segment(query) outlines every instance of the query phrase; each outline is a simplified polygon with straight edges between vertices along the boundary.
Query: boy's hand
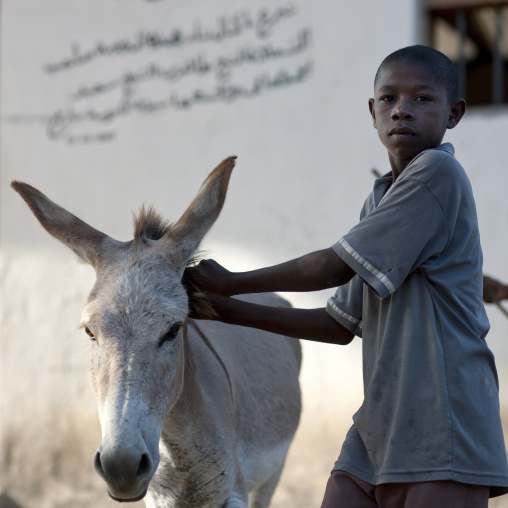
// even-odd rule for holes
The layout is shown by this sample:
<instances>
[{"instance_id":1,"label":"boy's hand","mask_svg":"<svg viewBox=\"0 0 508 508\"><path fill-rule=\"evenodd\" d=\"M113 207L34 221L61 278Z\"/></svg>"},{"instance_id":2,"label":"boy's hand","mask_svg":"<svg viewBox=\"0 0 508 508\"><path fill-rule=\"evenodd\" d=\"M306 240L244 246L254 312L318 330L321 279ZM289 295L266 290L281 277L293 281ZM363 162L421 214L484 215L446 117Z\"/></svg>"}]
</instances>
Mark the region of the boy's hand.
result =
<instances>
[{"instance_id":1,"label":"boy's hand","mask_svg":"<svg viewBox=\"0 0 508 508\"><path fill-rule=\"evenodd\" d=\"M487 276L483 276L483 300L487 303L495 303L507 298L508 298L508 287L498 281L491 278Z\"/></svg>"},{"instance_id":2,"label":"boy's hand","mask_svg":"<svg viewBox=\"0 0 508 508\"><path fill-rule=\"evenodd\" d=\"M190 282L193 286L195 291L201 292L224 297L231 296L228 290L228 282L231 277L232 273L212 259L202 260L197 266L186 268L184 275L184 281Z\"/></svg>"}]
</instances>

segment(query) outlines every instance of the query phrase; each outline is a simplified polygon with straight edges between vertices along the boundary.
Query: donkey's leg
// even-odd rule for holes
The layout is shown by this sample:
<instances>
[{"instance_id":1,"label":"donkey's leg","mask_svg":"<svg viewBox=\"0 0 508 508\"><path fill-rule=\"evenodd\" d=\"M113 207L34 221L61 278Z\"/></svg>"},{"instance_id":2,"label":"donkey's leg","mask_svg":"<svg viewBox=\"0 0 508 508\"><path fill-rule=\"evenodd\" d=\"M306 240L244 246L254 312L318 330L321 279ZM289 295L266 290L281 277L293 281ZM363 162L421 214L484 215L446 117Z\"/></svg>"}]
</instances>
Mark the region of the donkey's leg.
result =
<instances>
[{"instance_id":1,"label":"donkey's leg","mask_svg":"<svg viewBox=\"0 0 508 508\"><path fill-rule=\"evenodd\" d=\"M268 480L252 493L249 499L249 508L267 508L269 504L280 478L283 469L284 463L283 463L278 470L276 470L273 474Z\"/></svg>"}]
</instances>

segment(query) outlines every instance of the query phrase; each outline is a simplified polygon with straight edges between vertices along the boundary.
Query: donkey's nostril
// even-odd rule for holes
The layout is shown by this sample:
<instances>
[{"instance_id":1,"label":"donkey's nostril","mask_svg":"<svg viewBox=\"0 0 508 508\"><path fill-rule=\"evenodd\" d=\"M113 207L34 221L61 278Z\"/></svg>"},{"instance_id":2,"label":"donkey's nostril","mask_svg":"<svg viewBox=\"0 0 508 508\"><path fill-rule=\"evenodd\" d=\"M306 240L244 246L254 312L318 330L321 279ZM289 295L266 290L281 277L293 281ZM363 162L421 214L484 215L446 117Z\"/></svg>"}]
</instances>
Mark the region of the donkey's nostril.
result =
<instances>
[{"instance_id":1,"label":"donkey's nostril","mask_svg":"<svg viewBox=\"0 0 508 508\"><path fill-rule=\"evenodd\" d=\"M152 462L148 454L144 453L143 453L136 473L136 477L139 478L143 478L145 477L151 472L152 468Z\"/></svg>"},{"instance_id":2,"label":"donkey's nostril","mask_svg":"<svg viewBox=\"0 0 508 508\"><path fill-rule=\"evenodd\" d=\"M101 452L97 451L94 457L94 468L97 473L104 479L105 479L105 474L102 465L100 457L100 453Z\"/></svg>"}]
</instances>

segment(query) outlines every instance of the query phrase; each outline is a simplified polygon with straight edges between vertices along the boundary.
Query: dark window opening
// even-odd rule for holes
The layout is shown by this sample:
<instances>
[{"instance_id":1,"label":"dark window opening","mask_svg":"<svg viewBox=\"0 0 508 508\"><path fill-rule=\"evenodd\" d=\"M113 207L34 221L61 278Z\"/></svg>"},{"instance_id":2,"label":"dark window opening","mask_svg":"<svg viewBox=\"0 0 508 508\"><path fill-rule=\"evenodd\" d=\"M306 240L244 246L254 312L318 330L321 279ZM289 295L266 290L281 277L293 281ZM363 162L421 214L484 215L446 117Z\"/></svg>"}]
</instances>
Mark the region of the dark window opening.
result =
<instances>
[{"instance_id":1,"label":"dark window opening","mask_svg":"<svg viewBox=\"0 0 508 508\"><path fill-rule=\"evenodd\" d=\"M425 0L424 5L428 14L429 25L428 36L430 45L447 55L458 66L460 83L460 96L466 99L468 105L508 104L508 1L438 0Z\"/></svg>"}]
</instances>

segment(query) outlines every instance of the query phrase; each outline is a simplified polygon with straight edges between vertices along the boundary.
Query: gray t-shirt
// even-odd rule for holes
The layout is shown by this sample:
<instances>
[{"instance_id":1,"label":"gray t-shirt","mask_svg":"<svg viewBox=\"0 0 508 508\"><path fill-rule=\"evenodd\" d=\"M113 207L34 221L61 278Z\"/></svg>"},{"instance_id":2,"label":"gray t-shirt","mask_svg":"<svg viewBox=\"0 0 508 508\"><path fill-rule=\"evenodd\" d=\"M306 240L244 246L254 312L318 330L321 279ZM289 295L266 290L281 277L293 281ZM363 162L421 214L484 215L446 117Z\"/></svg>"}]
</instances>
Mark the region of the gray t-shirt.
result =
<instances>
[{"instance_id":1,"label":"gray t-shirt","mask_svg":"<svg viewBox=\"0 0 508 508\"><path fill-rule=\"evenodd\" d=\"M360 222L332 248L358 274L346 285L340 287L327 304L327 312L349 330L363 339L364 402L356 414L334 469L345 470L371 484L440 480L453 480L465 483L491 486L491 496L508 491L494 487L508 487L508 468L499 410L498 382L494 358L485 341L489 326L482 300L482 256L475 205L470 183L462 167L455 159L453 145L446 143L435 149L424 151L412 160L393 185L391 174L378 179L362 210Z\"/></svg>"}]
</instances>

